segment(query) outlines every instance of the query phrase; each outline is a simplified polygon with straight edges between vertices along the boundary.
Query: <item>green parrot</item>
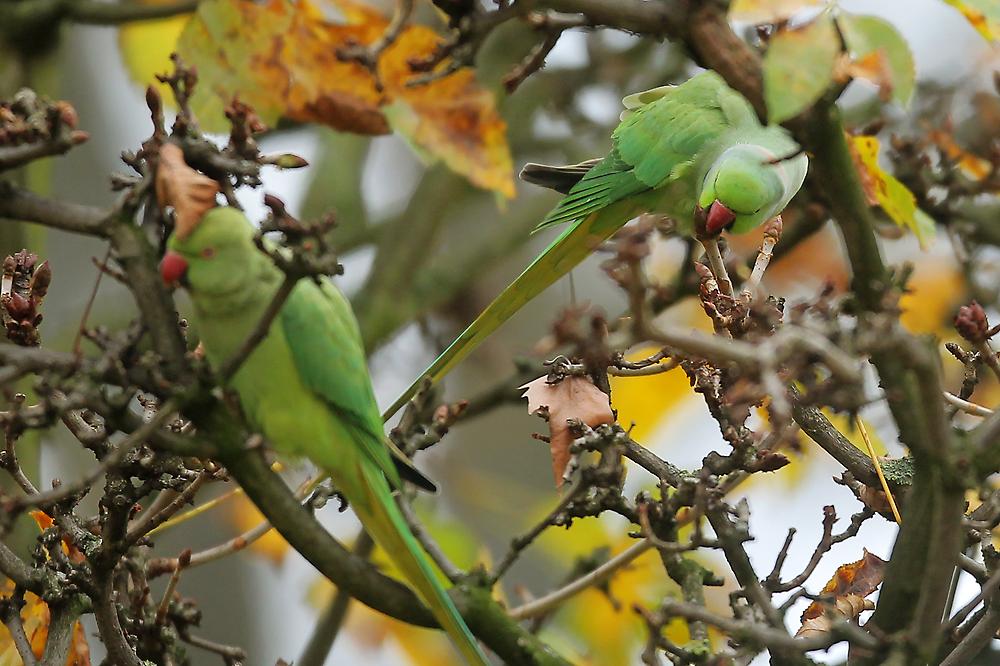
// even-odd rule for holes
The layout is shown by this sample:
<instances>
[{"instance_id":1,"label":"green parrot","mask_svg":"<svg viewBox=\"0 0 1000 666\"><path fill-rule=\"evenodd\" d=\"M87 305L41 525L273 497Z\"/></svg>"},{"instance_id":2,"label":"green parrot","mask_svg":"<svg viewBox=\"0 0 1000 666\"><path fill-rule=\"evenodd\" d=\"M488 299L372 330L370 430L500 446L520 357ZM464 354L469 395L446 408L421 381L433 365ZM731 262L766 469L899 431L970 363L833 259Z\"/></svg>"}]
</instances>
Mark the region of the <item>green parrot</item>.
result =
<instances>
[{"instance_id":1,"label":"green parrot","mask_svg":"<svg viewBox=\"0 0 1000 666\"><path fill-rule=\"evenodd\" d=\"M706 71L677 86L665 86L625 97L622 120L612 135L612 150L606 157L566 167L527 164L521 175L522 179L554 189L566 195L537 227L536 231L565 223L567 227L465 330L394 403L382 416L389 418L411 398L426 377L435 383L525 304L573 268L628 221L645 212L666 214L676 222L678 232L711 243L725 230L742 234L779 215L802 185L809 160L783 128L761 125L751 105L712 71Z\"/></svg>"},{"instance_id":2,"label":"green parrot","mask_svg":"<svg viewBox=\"0 0 1000 666\"><path fill-rule=\"evenodd\" d=\"M489 663L435 574L435 570L408 527L392 495L404 478L433 491L433 486L386 439L369 375L359 329L348 301L330 281L299 280L263 339L229 380L249 421L283 455L305 456L326 472L357 514L365 528L392 559L431 610L470 665L483 666ZM234 356L260 321L284 277L269 257L254 247L254 229L242 212L232 207L215 207L205 213L198 224L184 236L172 235L160 268L165 283L185 285L193 301L195 323L209 363L217 369Z\"/></svg>"}]
</instances>

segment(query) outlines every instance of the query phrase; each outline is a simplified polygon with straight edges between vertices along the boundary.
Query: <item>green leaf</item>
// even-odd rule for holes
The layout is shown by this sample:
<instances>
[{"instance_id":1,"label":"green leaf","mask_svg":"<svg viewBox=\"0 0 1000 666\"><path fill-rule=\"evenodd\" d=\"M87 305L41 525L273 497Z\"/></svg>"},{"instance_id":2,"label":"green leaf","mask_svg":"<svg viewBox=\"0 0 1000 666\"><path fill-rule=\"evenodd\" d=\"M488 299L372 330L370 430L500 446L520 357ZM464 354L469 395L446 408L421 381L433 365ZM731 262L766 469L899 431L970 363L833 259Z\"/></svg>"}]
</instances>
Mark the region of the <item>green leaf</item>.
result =
<instances>
[{"instance_id":1,"label":"green leaf","mask_svg":"<svg viewBox=\"0 0 1000 666\"><path fill-rule=\"evenodd\" d=\"M797 115L806 109L822 96L833 80L835 63L840 50L840 40L832 18L826 13L802 28L781 30L771 40L763 62L764 94L770 123L779 123Z\"/></svg>"},{"instance_id":2,"label":"green leaf","mask_svg":"<svg viewBox=\"0 0 1000 666\"><path fill-rule=\"evenodd\" d=\"M912 97L915 86L915 68L913 56L908 44L890 22L873 16L861 16L843 12L837 18L838 25L853 59L860 60L873 53L880 51L885 57L889 73L893 99L901 105L906 106Z\"/></svg>"}]
</instances>

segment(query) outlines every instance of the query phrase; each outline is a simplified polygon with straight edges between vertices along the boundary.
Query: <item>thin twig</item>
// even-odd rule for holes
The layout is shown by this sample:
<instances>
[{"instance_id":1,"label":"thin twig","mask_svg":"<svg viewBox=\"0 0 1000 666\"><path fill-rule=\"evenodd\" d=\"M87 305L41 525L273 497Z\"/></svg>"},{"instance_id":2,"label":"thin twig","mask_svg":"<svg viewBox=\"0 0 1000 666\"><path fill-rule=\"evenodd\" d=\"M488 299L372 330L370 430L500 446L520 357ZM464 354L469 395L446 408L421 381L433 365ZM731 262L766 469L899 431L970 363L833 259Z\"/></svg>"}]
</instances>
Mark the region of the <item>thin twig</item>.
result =
<instances>
[{"instance_id":1,"label":"thin twig","mask_svg":"<svg viewBox=\"0 0 1000 666\"><path fill-rule=\"evenodd\" d=\"M4 599L5 609L3 621L8 630L11 637L24 666L35 666L37 662L29 640L26 635L19 610L23 600L19 603L15 603L12 596L10 599Z\"/></svg>"},{"instance_id":2,"label":"thin twig","mask_svg":"<svg viewBox=\"0 0 1000 666\"><path fill-rule=\"evenodd\" d=\"M426 552L449 581L456 583L462 578L463 572L450 560L437 543L427 532L415 514L408 500L400 497L398 505L411 532Z\"/></svg>"},{"instance_id":3,"label":"thin twig","mask_svg":"<svg viewBox=\"0 0 1000 666\"><path fill-rule=\"evenodd\" d=\"M976 349L980 352L980 357L991 370L998 379L1000 379L1000 360L990 344L988 340L983 340L975 344Z\"/></svg>"},{"instance_id":4,"label":"thin twig","mask_svg":"<svg viewBox=\"0 0 1000 666\"><path fill-rule=\"evenodd\" d=\"M985 600L990 599L1000 586L1000 568L990 576L985 583L983 583L979 592L972 600L953 615L943 626L943 632L947 635L956 629L975 608Z\"/></svg>"},{"instance_id":5,"label":"thin twig","mask_svg":"<svg viewBox=\"0 0 1000 666\"><path fill-rule=\"evenodd\" d=\"M984 616L974 625L972 629L959 644L944 660L940 662L940 666L962 666L971 662L990 642L1000 626L1000 609L990 608Z\"/></svg>"},{"instance_id":6,"label":"thin twig","mask_svg":"<svg viewBox=\"0 0 1000 666\"><path fill-rule=\"evenodd\" d=\"M231 499L243 494L242 488L237 487L202 503L195 507L181 514L168 519L152 528L147 532L147 536L151 536L159 532L169 529L194 518Z\"/></svg>"},{"instance_id":7,"label":"thin twig","mask_svg":"<svg viewBox=\"0 0 1000 666\"><path fill-rule=\"evenodd\" d=\"M947 391L943 393L945 401L962 411L973 416L986 417L993 414L994 410L978 404L963 399Z\"/></svg>"},{"instance_id":8,"label":"thin twig","mask_svg":"<svg viewBox=\"0 0 1000 666\"><path fill-rule=\"evenodd\" d=\"M583 483L576 483L562 498L556 506L542 520L537 522L528 532L511 540L509 550L496 567L491 577L494 582L500 579L516 561L523 550L553 523L554 519L570 505L585 486Z\"/></svg>"},{"instance_id":9,"label":"thin twig","mask_svg":"<svg viewBox=\"0 0 1000 666\"><path fill-rule=\"evenodd\" d=\"M177 403L172 399L164 403L154 416L116 445L114 449L101 461L99 465L77 482L70 484L64 484L50 490L16 498L14 502L16 507L21 510L31 506L45 506L55 504L80 492L97 481L109 470L117 466L139 445L176 415Z\"/></svg>"},{"instance_id":10,"label":"thin twig","mask_svg":"<svg viewBox=\"0 0 1000 666\"><path fill-rule=\"evenodd\" d=\"M78 23L100 25L114 25L131 22L172 17L181 14L191 13L197 9L199 0L175 0L171 2L150 4L131 1L107 2L96 0L75 0L64 5L67 18Z\"/></svg>"},{"instance_id":11,"label":"thin twig","mask_svg":"<svg viewBox=\"0 0 1000 666\"><path fill-rule=\"evenodd\" d=\"M218 371L219 383L226 384L239 369L246 359L263 339L267 336L271 326L297 282L298 278L286 275L260 320L232 357L225 362Z\"/></svg>"},{"instance_id":12,"label":"thin twig","mask_svg":"<svg viewBox=\"0 0 1000 666\"><path fill-rule=\"evenodd\" d=\"M198 491L213 474L203 471L169 502L165 507L154 513L148 513L144 515L131 526L124 539L126 543L133 543L142 537L147 535L160 526L185 505L191 502Z\"/></svg>"},{"instance_id":13,"label":"thin twig","mask_svg":"<svg viewBox=\"0 0 1000 666\"><path fill-rule=\"evenodd\" d=\"M722 256L717 238L700 240L706 252L707 260L712 271L716 278L720 290L723 295L732 298L733 296L733 285L727 270Z\"/></svg>"},{"instance_id":14,"label":"thin twig","mask_svg":"<svg viewBox=\"0 0 1000 666\"><path fill-rule=\"evenodd\" d=\"M587 574L556 590L542 597L533 600L511 610L508 615L515 620L523 620L546 614L580 592L590 587L601 584L616 572L629 564L644 553L654 547L649 539L644 539L628 547L628 548Z\"/></svg>"},{"instance_id":15,"label":"thin twig","mask_svg":"<svg viewBox=\"0 0 1000 666\"><path fill-rule=\"evenodd\" d=\"M183 551L177 559L178 562L176 567L173 571L164 591L162 598L155 615L155 623L161 626L165 624L170 606L173 600L173 596L179 581L182 572L190 563L192 552L190 548Z\"/></svg>"},{"instance_id":16,"label":"thin twig","mask_svg":"<svg viewBox=\"0 0 1000 666\"><path fill-rule=\"evenodd\" d=\"M99 270L93 286L85 305L72 346L73 353L78 357L81 355L81 346L82 340L90 314L101 284L103 276L105 271ZM106 265L111 255L111 247L109 244L101 264Z\"/></svg>"},{"instance_id":17,"label":"thin twig","mask_svg":"<svg viewBox=\"0 0 1000 666\"><path fill-rule=\"evenodd\" d=\"M323 666L327 660L327 656L330 652L346 617L352 597L338 587L329 605L325 608L317 621L310 638L299 660L295 662L297 666ZM362 531L355 542L352 552L359 557L367 559L374 549L374 541L366 531Z\"/></svg>"},{"instance_id":18,"label":"thin twig","mask_svg":"<svg viewBox=\"0 0 1000 666\"><path fill-rule=\"evenodd\" d=\"M876 453L870 440L866 429L860 416L855 415L855 420L874 466L877 475L890 507L893 515L898 525L902 525L901 518L892 494L884 475Z\"/></svg>"},{"instance_id":19,"label":"thin twig","mask_svg":"<svg viewBox=\"0 0 1000 666\"><path fill-rule=\"evenodd\" d=\"M781 236L782 226L782 219L780 214L766 224L762 244L750 276L741 292L741 299L749 303L760 284L772 258L774 248Z\"/></svg>"}]
</instances>

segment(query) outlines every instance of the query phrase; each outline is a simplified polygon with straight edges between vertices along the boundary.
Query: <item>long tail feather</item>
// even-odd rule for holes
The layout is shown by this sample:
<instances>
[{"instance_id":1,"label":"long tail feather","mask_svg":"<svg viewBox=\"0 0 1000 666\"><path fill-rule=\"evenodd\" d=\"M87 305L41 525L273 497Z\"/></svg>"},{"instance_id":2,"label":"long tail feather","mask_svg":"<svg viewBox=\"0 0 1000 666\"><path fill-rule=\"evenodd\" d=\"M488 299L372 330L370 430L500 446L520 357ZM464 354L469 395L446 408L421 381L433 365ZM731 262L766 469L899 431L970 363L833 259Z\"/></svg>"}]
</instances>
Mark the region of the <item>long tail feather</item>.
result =
<instances>
[{"instance_id":1,"label":"long tail feather","mask_svg":"<svg viewBox=\"0 0 1000 666\"><path fill-rule=\"evenodd\" d=\"M383 419L388 419L412 398L426 377L436 383L524 305L577 265L630 218L634 204L623 201L614 204L572 224L549 245L462 333L383 414Z\"/></svg>"},{"instance_id":2,"label":"long tail feather","mask_svg":"<svg viewBox=\"0 0 1000 666\"><path fill-rule=\"evenodd\" d=\"M489 662L442 585L437 578L433 567L420 545L412 534L393 498L391 492L380 471L369 465L362 464L361 472L364 477L362 484L368 495L365 501L355 502L353 506L363 524L375 540L388 554L410 584L414 587L470 666L489 666Z\"/></svg>"}]
</instances>

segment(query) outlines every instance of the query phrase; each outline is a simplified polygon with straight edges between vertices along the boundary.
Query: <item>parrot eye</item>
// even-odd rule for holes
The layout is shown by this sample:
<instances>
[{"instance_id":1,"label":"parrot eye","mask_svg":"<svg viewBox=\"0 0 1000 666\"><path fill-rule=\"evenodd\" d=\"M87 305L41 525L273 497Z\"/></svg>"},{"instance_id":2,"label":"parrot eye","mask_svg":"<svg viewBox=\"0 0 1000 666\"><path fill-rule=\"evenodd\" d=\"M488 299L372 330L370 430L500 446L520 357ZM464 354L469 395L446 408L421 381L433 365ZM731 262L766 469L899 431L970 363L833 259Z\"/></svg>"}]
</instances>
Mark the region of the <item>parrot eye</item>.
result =
<instances>
[{"instance_id":1,"label":"parrot eye","mask_svg":"<svg viewBox=\"0 0 1000 666\"><path fill-rule=\"evenodd\" d=\"M200 256L207 259L210 259L214 257L216 252L214 247L206 247L200 252Z\"/></svg>"}]
</instances>

